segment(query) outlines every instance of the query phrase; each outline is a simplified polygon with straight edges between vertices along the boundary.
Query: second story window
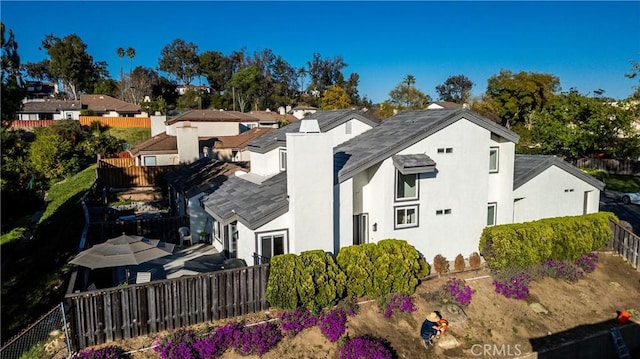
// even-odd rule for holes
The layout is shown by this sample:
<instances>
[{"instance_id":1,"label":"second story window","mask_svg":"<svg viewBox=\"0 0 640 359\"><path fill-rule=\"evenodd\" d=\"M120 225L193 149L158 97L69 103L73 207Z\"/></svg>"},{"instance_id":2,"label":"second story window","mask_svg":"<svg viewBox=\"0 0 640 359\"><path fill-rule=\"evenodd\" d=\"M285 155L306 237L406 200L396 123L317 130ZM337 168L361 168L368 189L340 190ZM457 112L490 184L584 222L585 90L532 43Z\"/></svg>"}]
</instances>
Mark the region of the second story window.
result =
<instances>
[{"instance_id":1,"label":"second story window","mask_svg":"<svg viewBox=\"0 0 640 359\"><path fill-rule=\"evenodd\" d=\"M497 173L499 169L499 148L497 147L492 147L490 148L489 171L491 173Z\"/></svg>"},{"instance_id":2,"label":"second story window","mask_svg":"<svg viewBox=\"0 0 640 359\"><path fill-rule=\"evenodd\" d=\"M400 171L396 171L396 192L395 196L396 200L403 200L418 199L418 174L411 174L403 175Z\"/></svg>"},{"instance_id":3,"label":"second story window","mask_svg":"<svg viewBox=\"0 0 640 359\"><path fill-rule=\"evenodd\" d=\"M287 157L286 148L284 149L280 149L279 152L279 161L280 171L285 171L287 168Z\"/></svg>"}]
</instances>

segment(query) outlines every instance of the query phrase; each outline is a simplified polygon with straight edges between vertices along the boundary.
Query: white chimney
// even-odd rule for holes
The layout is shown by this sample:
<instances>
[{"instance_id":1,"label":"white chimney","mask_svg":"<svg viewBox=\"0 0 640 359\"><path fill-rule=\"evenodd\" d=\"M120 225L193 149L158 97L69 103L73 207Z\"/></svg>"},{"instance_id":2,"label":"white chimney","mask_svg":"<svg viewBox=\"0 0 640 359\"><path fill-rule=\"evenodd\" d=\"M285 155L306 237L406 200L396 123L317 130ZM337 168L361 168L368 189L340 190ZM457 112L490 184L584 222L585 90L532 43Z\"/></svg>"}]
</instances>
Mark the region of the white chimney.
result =
<instances>
[{"instance_id":1,"label":"white chimney","mask_svg":"<svg viewBox=\"0 0 640 359\"><path fill-rule=\"evenodd\" d=\"M315 249L319 249L334 252L333 233L334 222L333 211L333 149L331 135L327 133L320 133L319 127L316 120L305 120L301 123L300 132L286 133L287 153L287 193L289 197L290 235L294 240L290 241L296 248L290 248L290 252L295 253Z\"/></svg>"},{"instance_id":2,"label":"white chimney","mask_svg":"<svg viewBox=\"0 0 640 359\"><path fill-rule=\"evenodd\" d=\"M302 119L300 125L299 133L320 133L320 130L319 125L316 119Z\"/></svg>"},{"instance_id":3,"label":"white chimney","mask_svg":"<svg viewBox=\"0 0 640 359\"><path fill-rule=\"evenodd\" d=\"M198 159L200 154L199 149L198 130L197 127L192 127L189 121L185 121L182 126L176 128L177 143L179 160L180 163L190 163Z\"/></svg>"}]
</instances>

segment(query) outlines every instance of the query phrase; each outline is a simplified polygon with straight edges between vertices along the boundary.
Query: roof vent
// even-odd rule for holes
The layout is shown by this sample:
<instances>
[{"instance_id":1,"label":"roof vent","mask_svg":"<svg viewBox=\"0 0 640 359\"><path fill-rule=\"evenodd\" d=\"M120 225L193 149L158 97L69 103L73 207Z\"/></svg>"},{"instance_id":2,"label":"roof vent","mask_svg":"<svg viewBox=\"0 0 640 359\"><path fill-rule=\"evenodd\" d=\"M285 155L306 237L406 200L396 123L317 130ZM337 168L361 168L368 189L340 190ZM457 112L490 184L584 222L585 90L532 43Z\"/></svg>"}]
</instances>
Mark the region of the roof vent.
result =
<instances>
[{"instance_id":1,"label":"roof vent","mask_svg":"<svg viewBox=\"0 0 640 359\"><path fill-rule=\"evenodd\" d=\"M319 126L319 125L316 119L304 119L302 120L301 120L299 132L302 133L319 133L321 132Z\"/></svg>"}]
</instances>

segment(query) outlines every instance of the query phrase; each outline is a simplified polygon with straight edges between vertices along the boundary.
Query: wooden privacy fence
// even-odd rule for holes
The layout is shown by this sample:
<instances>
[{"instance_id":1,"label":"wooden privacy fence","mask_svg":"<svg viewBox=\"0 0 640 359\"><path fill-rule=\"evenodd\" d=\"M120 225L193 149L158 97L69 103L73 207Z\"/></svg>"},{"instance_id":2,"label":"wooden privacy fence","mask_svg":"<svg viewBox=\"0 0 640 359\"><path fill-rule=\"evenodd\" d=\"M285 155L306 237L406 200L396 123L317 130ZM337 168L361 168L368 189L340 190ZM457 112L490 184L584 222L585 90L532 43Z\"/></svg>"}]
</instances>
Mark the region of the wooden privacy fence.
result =
<instances>
[{"instance_id":1,"label":"wooden privacy fence","mask_svg":"<svg viewBox=\"0 0 640 359\"><path fill-rule=\"evenodd\" d=\"M132 167L136 166L134 158L128 157L130 158L101 158L98 160L97 167L100 168L119 168Z\"/></svg>"},{"instance_id":2,"label":"wooden privacy fence","mask_svg":"<svg viewBox=\"0 0 640 359\"><path fill-rule=\"evenodd\" d=\"M612 249L618 253L637 270L640 270L640 238L632 232L621 226L615 222L610 222L613 233L613 235L609 245Z\"/></svg>"},{"instance_id":3,"label":"wooden privacy fence","mask_svg":"<svg viewBox=\"0 0 640 359\"><path fill-rule=\"evenodd\" d=\"M23 129L31 129L41 127L46 127L59 120L13 120L10 124L11 129L12 128Z\"/></svg>"},{"instance_id":4,"label":"wooden privacy fence","mask_svg":"<svg viewBox=\"0 0 640 359\"><path fill-rule=\"evenodd\" d=\"M263 311L269 308L265 295L270 265L261 265L152 282L145 284L130 285L102 290L65 295L69 306L70 323L75 348L80 349L113 341L147 335L191 325Z\"/></svg>"},{"instance_id":5,"label":"wooden privacy fence","mask_svg":"<svg viewBox=\"0 0 640 359\"><path fill-rule=\"evenodd\" d=\"M580 168L586 168L604 171L611 174L626 175L640 176L640 161L632 160L604 159L598 158L582 158L575 161L573 164Z\"/></svg>"},{"instance_id":6,"label":"wooden privacy fence","mask_svg":"<svg viewBox=\"0 0 640 359\"><path fill-rule=\"evenodd\" d=\"M131 128L135 127L142 128L150 128L151 126L150 117L113 117L91 116L79 116L79 120L82 125L89 126L94 122L98 122L103 125L113 128Z\"/></svg>"},{"instance_id":7,"label":"wooden privacy fence","mask_svg":"<svg viewBox=\"0 0 640 359\"><path fill-rule=\"evenodd\" d=\"M97 178L100 186L124 188L137 187L150 187L163 185L164 181L164 174L180 167L177 165L171 165L167 166L146 166L124 167L97 167Z\"/></svg>"}]
</instances>

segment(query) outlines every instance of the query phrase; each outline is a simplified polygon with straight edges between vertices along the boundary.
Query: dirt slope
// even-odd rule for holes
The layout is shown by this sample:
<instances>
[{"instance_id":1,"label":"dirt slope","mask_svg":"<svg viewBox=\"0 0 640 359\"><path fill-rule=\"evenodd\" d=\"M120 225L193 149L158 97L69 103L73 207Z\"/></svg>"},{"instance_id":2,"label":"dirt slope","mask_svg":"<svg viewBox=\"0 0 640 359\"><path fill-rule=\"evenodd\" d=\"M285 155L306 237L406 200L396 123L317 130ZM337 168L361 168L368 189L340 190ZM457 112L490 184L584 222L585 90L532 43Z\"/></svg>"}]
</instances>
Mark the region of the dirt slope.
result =
<instances>
[{"instance_id":1,"label":"dirt slope","mask_svg":"<svg viewBox=\"0 0 640 359\"><path fill-rule=\"evenodd\" d=\"M553 279L545 279L531 285L531 297L527 300L514 300L495 293L487 271L467 272L450 276L466 279L474 292L471 303L461 313L446 315L448 309L441 303L429 298L449 277L436 278L423 282L418 288L415 296L418 310L410 315L400 315L385 320L374 301L361 305L359 314L349 320L347 333L351 336L367 334L385 338L400 358L477 357L480 345L489 344L504 345L512 354L524 355L534 351L529 339L546 336L573 328L580 325L598 323L615 318L616 310L625 309L640 312L640 271L636 271L618 256L601 254L597 269L575 284ZM317 327L304 331L293 339L284 339L278 346L262 357L266 359L307 358L337 358L337 344L331 343L324 337ZM441 310L450 321L447 340L457 339L459 345L455 348L445 349L439 346L426 350L420 343L419 328L424 318L432 310ZM152 337L116 343L128 349L137 349L151 345ZM151 349L133 354L133 358L159 358ZM532 303L540 303L549 313L537 314L528 306ZM275 312L253 315L249 320L256 321L275 316ZM227 352L223 358L258 358L255 356L244 357L234 352ZM583 330L572 334L578 337L588 335ZM558 345L551 340L544 345ZM598 329L596 324L592 330Z\"/></svg>"}]
</instances>

